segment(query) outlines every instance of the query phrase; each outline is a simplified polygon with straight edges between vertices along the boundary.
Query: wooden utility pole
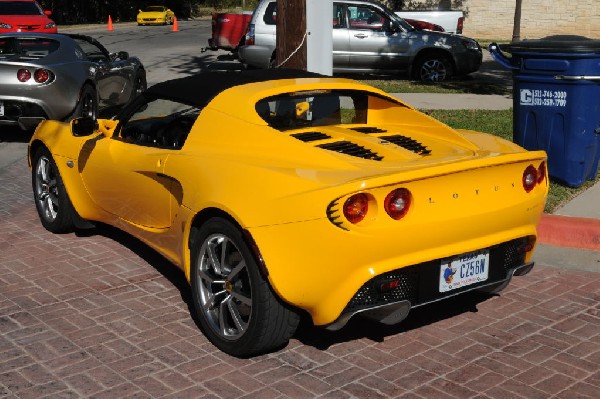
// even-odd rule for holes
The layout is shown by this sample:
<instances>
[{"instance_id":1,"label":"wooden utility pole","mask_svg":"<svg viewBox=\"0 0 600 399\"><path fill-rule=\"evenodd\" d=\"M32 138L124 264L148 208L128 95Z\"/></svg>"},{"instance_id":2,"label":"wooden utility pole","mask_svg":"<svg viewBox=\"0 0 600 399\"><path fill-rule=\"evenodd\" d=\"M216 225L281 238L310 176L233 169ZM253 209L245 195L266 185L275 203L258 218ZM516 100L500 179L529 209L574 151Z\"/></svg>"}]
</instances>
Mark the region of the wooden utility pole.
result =
<instances>
[{"instance_id":1,"label":"wooden utility pole","mask_svg":"<svg viewBox=\"0 0 600 399\"><path fill-rule=\"evenodd\" d=\"M307 70L307 64L306 27L306 4L305 0L277 0L277 7L276 46L276 56L275 65L281 68L285 68Z\"/></svg>"}]
</instances>

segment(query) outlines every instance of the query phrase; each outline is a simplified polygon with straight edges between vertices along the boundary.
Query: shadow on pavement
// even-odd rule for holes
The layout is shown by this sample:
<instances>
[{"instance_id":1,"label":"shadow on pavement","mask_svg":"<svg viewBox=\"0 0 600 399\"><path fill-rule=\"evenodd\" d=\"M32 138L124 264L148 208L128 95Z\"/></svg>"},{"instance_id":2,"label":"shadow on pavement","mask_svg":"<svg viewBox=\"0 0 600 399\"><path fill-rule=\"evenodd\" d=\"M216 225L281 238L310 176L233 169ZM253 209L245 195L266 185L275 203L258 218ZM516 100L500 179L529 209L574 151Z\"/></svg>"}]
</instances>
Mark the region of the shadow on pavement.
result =
<instances>
[{"instance_id":1,"label":"shadow on pavement","mask_svg":"<svg viewBox=\"0 0 600 399\"><path fill-rule=\"evenodd\" d=\"M302 344L310 346L320 350L325 350L336 344L365 338L377 342L383 342L385 337L403 333L468 312L477 312L477 304L490 298L490 295L471 293L449 299L443 302L427 305L411 311L407 319L396 325L388 326L368 319L356 317L351 319L345 327L338 331L329 331L324 328L314 326L307 316L303 318L293 338L299 340ZM186 303L191 317L201 332L193 307L191 289L182 271L163 256L139 240L124 232L108 225L100 224L91 230L80 230L75 233L80 236L87 236L100 235L110 239L124 246L141 258L155 269L175 287L179 290L182 300Z\"/></svg>"},{"instance_id":2,"label":"shadow on pavement","mask_svg":"<svg viewBox=\"0 0 600 399\"><path fill-rule=\"evenodd\" d=\"M141 241L125 232L109 225L98 223L94 228L83 230L78 230L74 233L80 237L90 237L95 235L99 235L105 237L114 241L125 247L138 256L155 269L180 291L182 300L187 304L190 311L193 315L192 306L192 299L190 287L181 269L180 269L159 253Z\"/></svg>"},{"instance_id":3,"label":"shadow on pavement","mask_svg":"<svg viewBox=\"0 0 600 399\"><path fill-rule=\"evenodd\" d=\"M0 131L0 142L21 143L28 143L33 135L33 130L29 131L24 131L16 127L3 127Z\"/></svg>"}]
</instances>

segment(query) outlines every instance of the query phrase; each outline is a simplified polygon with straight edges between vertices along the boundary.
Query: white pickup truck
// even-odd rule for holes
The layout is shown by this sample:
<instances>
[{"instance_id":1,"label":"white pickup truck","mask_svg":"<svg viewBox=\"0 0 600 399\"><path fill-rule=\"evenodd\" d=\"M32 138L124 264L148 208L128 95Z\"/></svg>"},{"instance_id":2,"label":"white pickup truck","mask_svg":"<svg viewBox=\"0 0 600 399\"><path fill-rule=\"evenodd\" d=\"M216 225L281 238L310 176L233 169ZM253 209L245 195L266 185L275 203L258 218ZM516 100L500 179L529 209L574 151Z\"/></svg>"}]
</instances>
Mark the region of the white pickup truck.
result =
<instances>
[{"instance_id":1,"label":"white pickup truck","mask_svg":"<svg viewBox=\"0 0 600 399\"><path fill-rule=\"evenodd\" d=\"M446 32L460 34L462 33L464 20L464 15L463 11L399 11L394 13L402 18L424 21L440 25Z\"/></svg>"}]
</instances>

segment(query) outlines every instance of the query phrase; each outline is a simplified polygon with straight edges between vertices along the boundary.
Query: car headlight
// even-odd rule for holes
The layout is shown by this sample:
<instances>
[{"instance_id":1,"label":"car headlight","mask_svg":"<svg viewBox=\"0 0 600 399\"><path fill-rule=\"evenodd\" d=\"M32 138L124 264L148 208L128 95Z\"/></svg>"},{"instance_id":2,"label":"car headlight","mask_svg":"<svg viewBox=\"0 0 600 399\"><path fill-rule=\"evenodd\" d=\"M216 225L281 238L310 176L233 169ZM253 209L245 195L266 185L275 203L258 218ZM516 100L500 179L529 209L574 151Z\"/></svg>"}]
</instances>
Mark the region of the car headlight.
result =
<instances>
[{"instance_id":1,"label":"car headlight","mask_svg":"<svg viewBox=\"0 0 600 399\"><path fill-rule=\"evenodd\" d=\"M51 22L47 24L43 27L46 29L52 29L56 27L56 24L53 22Z\"/></svg>"},{"instance_id":2,"label":"car headlight","mask_svg":"<svg viewBox=\"0 0 600 399\"><path fill-rule=\"evenodd\" d=\"M6 23L0 22L0 28L5 29L12 29L12 26Z\"/></svg>"},{"instance_id":3,"label":"car headlight","mask_svg":"<svg viewBox=\"0 0 600 399\"><path fill-rule=\"evenodd\" d=\"M462 43L467 49L472 50L479 51L480 49L480 47L477 41L470 39L462 39L461 41Z\"/></svg>"}]
</instances>

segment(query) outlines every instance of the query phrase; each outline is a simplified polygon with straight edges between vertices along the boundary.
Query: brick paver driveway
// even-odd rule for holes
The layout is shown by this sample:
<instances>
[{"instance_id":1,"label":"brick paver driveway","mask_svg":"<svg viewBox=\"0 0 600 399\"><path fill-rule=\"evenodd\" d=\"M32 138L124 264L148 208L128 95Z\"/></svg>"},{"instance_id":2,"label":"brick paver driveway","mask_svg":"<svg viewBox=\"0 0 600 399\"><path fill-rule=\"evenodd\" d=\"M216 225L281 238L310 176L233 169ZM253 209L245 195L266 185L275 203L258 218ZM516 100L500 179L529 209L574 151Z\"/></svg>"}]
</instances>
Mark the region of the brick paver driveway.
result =
<instances>
[{"instance_id":1,"label":"brick paver driveway","mask_svg":"<svg viewBox=\"0 0 600 399\"><path fill-rule=\"evenodd\" d=\"M23 160L0 170L0 398L113 398L150 397L225 398L251 397L262 398L312 397L359 398L397 397L410 398L597 398L600 391L600 275L538 266L529 276L517 278L501 296L470 297L416 310L405 322L393 328L355 319L342 331L332 333L304 324L289 345L279 352L246 360L234 359L216 350L197 329L189 310L190 291L181 272L138 241L106 227L80 234L53 235L42 229L33 205L28 168Z\"/></svg>"}]
</instances>

